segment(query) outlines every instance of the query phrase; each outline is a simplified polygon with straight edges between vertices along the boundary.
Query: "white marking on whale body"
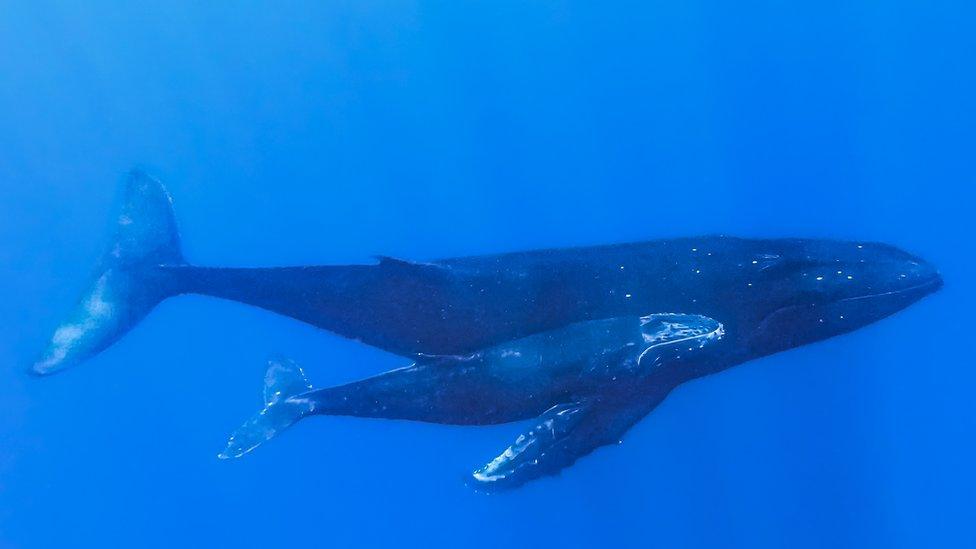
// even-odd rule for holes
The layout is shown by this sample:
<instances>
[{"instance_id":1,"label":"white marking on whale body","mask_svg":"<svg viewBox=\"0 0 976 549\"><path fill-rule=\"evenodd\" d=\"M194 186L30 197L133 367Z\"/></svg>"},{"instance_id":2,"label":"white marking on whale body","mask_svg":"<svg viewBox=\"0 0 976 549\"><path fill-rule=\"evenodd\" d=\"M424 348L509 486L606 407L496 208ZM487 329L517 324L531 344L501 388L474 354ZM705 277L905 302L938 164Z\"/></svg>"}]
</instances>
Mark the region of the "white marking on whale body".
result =
<instances>
[{"instance_id":1,"label":"white marking on whale body","mask_svg":"<svg viewBox=\"0 0 976 549\"><path fill-rule=\"evenodd\" d=\"M724 326L716 321L716 326L712 331L708 331L690 326L679 321L672 322L662 321L662 328L656 332L642 334L643 340L649 346L637 357L637 364L640 365L649 352L664 346L676 345L691 341L698 341L698 348L702 348L708 341L720 339L725 335ZM671 316L694 316L669 313L658 315L650 315L641 319L643 326L653 321L654 317Z\"/></svg>"},{"instance_id":2,"label":"white marking on whale body","mask_svg":"<svg viewBox=\"0 0 976 549\"><path fill-rule=\"evenodd\" d=\"M63 324L56 329L52 337L50 347L45 358L34 367L39 371L44 371L65 360L75 347L84 343L86 336L104 324L105 320L111 318L113 311L113 307L107 296L109 288L108 274L103 274L96 282L91 293L82 303L82 308L85 313L83 320Z\"/></svg>"}]
</instances>

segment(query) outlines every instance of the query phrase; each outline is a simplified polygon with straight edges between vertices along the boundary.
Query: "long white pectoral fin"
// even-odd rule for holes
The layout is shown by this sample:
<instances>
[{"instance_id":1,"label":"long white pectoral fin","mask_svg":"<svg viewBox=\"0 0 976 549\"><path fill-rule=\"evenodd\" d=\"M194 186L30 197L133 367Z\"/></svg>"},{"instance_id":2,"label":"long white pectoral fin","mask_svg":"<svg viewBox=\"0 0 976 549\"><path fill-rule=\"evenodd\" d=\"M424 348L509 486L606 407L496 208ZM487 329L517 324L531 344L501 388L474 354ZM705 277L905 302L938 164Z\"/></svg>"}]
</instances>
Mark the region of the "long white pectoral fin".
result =
<instances>
[{"instance_id":1,"label":"long white pectoral fin","mask_svg":"<svg viewBox=\"0 0 976 549\"><path fill-rule=\"evenodd\" d=\"M635 400L618 400L610 396L556 405L545 412L527 432L520 435L512 445L482 468L472 474L473 479L478 486L490 489L513 488L540 477L556 474L599 447L619 442L622 435L652 410L664 397L667 393L658 395L643 395Z\"/></svg>"}]
</instances>

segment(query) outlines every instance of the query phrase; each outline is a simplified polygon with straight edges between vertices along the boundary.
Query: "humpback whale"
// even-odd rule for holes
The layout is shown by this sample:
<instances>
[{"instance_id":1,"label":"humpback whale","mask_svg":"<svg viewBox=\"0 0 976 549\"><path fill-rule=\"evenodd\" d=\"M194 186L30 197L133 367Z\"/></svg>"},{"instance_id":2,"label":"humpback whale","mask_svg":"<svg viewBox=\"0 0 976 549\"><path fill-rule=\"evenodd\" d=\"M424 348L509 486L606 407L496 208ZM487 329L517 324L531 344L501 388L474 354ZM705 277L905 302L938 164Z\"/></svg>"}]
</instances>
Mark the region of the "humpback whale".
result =
<instances>
[{"instance_id":1,"label":"humpback whale","mask_svg":"<svg viewBox=\"0 0 976 549\"><path fill-rule=\"evenodd\" d=\"M725 331L718 321L698 315L656 314L643 317L623 317L586 321L493 346L467 356L424 357L412 365L343 386L313 390L296 363L273 361L265 377L265 408L234 432L220 458L240 457L300 419L312 414L347 415L470 425L511 422L540 416L539 423L472 477L495 488L516 486L540 475L559 470L590 450L615 440L666 395L668 371L689 367L706 346L720 341Z\"/></svg>"},{"instance_id":2,"label":"humpback whale","mask_svg":"<svg viewBox=\"0 0 976 549\"><path fill-rule=\"evenodd\" d=\"M299 367L287 361L272 362L265 378L265 408L236 431L220 457L238 457L309 414L345 415L478 425L538 418L510 447L471 476L477 486L510 487L559 471L596 448L616 441L680 384L750 360L848 332L896 313L943 286L939 270L919 257L884 243L796 238L764 239L708 236L420 261L381 257L373 264L258 268L201 267L183 258L170 196L159 181L137 170L127 177L115 235L79 305L55 331L46 350L31 371L44 376L85 361L112 345L167 297L192 293L239 301L285 315L413 360L409 366L341 387L313 390Z\"/></svg>"}]
</instances>

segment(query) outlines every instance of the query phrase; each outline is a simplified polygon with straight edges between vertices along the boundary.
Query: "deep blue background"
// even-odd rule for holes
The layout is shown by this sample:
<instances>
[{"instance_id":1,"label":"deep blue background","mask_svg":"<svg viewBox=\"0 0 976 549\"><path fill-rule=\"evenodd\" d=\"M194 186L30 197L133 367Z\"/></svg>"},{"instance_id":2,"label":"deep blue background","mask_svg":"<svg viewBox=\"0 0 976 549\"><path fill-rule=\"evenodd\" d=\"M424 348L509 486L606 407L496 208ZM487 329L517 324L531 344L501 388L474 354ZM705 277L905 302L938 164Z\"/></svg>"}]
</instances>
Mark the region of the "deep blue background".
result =
<instances>
[{"instance_id":1,"label":"deep blue background","mask_svg":"<svg viewBox=\"0 0 976 549\"><path fill-rule=\"evenodd\" d=\"M33 2L4 2L0 15L0 295L0 547L110 546L171 547L528 546L595 547L971 547L976 545L976 417L973 343L976 48L973 4L962 0L525 2L517 1L162 2L167 7L137 8L128 2ZM278 353L297 358L317 385L337 383L405 364L403 360L265 312L198 296L167 301L117 346L81 367L48 379L30 379L23 373L83 288L108 237L118 182L131 166L147 167L169 184L190 260L205 264L261 266L362 261L375 252L415 259L707 233L871 239L897 244L940 265L946 289L891 319L846 336L745 365L679 389L616 448L601 450L561 475L500 496L476 495L461 483L462 476L506 447L524 425L473 428L316 417L239 462L215 460L227 434L258 407L265 357Z\"/></svg>"}]
</instances>

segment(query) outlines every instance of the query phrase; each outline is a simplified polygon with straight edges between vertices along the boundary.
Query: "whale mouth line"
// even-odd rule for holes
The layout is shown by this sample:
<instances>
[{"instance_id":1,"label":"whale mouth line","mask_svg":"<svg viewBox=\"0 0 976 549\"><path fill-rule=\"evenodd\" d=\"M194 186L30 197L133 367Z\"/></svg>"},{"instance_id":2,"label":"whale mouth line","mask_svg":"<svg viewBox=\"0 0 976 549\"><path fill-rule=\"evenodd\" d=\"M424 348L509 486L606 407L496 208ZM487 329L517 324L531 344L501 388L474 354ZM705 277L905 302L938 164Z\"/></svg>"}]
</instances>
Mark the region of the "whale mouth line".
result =
<instances>
[{"instance_id":1,"label":"whale mouth line","mask_svg":"<svg viewBox=\"0 0 976 549\"><path fill-rule=\"evenodd\" d=\"M940 288L943 284L942 276L936 275L925 282L901 289L883 292L868 294L840 299L832 303L841 303L892 296L897 296L909 293L913 293L925 290L934 291Z\"/></svg>"},{"instance_id":2,"label":"whale mouth line","mask_svg":"<svg viewBox=\"0 0 976 549\"><path fill-rule=\"evenodd\" d=\"M884 292L880 292L838 299L828 302L824 305L835 305L845 303L851 303L866 300L888 297L895 297L907 294L922 293L926 294L931 293L939 289L943 285L943 281L940 275L935 275L925 282L900 289ZM781 307L765 315L760 322L762 324L768 323L772 317L790 310L799 310L809 307L801 304L795 304Z\"/></svg>"}]
</instances>

